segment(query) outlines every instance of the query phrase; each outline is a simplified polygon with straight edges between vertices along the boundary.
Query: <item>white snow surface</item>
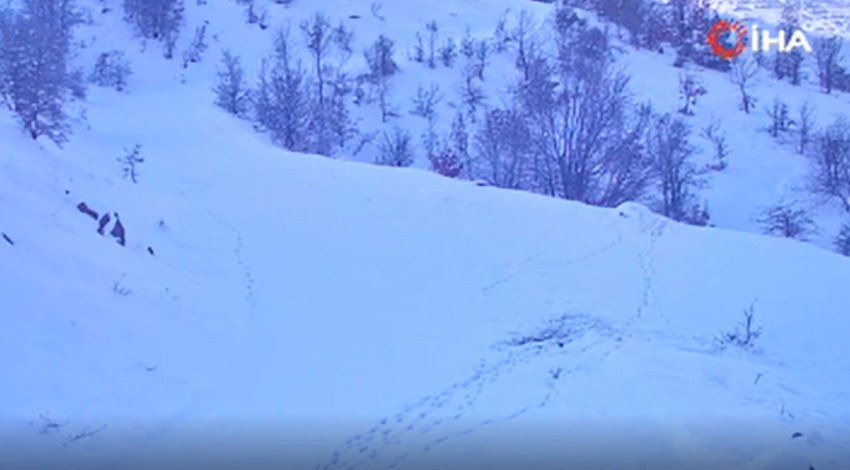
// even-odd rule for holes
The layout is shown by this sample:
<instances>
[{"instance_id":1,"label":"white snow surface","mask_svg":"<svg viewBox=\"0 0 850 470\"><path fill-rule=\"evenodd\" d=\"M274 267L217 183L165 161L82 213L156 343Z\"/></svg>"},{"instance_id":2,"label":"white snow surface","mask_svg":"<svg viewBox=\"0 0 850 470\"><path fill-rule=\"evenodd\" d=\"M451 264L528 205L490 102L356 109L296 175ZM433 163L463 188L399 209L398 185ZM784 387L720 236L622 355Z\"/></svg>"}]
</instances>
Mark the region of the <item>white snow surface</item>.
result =
<instances>
[{"instance_id":1,"label":"white snow surface","mask_svg":"<svg viewBox=\"0 0 850 470\"><path fill-rule=\"evenodd\" d=\"M448 179L420 169L389 169L360 162L289 153L213 106L210 88L215 59L188 69L163 61L153 45L142 53L116 13L97 14L83 35L92 54L107 47L126 47L137 71L129 94L93 89L70 142L65 148L23 138L9 115L0 113L0 229L14 244L0 239L0 461L2 468L43 468L59 461L66 468L128 468L127 461L159 469L188 458L195 468L246 468L245 459L284 468L451 468L451 462L474 462L484 468L700 468L794 470L850 469L850 289L850 260L815 245L753 234L752 210L792 191L804 173L804 160L769 139L757 118L737 112L727 79L704 72L710 92L693 118L705 122L720 114L736 145L727 171L714 177L710 191L717 228L698 228L671 222L634 203L607 209ZM268 5L276 25L320 9L340 18L362 14L356 34L364 47L380 32L397 37L402 51L425 22L404 2L384 4L385 22L370 17L366 0L297 2L290 9ZM190 24L208 20L219 37L210 58L225 44L251 65L268 52L269 32L246 26L236 3L213 0L203 7L188 1ZM547 15L546 5L508 0L457 0L433 11L447 30L488 35L500 14L525 8ZM620 59L633 75L637 92L671 108L676 98L665 92L677 78L668 56L631 51ZM95 232L96 222L75 209L83 201L99 212L118 212L127 231L126 248ZM819 102L824 112L839 111L848 98L768 84L759 94ZM718 346L718 337L739 327L750 305L761 334L749 348ZM405 62L396 93L410 95L420 80L444 81L447 91L453 79ZM115 158L135 143L143 145L139 185L122 179ZM832 209L824 208L823 220L834 220Z\"/></svg>"}]
</instances>

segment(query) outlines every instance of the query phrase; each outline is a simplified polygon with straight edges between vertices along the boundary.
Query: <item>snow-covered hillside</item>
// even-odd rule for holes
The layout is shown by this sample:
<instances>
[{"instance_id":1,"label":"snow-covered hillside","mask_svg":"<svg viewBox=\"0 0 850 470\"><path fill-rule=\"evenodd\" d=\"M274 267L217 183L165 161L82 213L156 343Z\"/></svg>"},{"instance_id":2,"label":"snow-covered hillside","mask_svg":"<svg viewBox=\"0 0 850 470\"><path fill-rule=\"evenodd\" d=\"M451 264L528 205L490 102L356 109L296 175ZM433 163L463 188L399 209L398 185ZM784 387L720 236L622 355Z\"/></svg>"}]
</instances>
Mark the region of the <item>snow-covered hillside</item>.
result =
<instances>
[{"instance_id":1,"label":"snow-covered hillside","mask_svg":"<svg viewBox=\"0 0 850 470\"><path fill-rule=\"evenodd\" d=\"M846 0L807 0L802 2L804 6L803 27L808 31L820 34L831 35L838 35L846 37L850 34L850 13ZM717 10L723 13L743 16L756 17L775 24L779 21L782 8L789 2L774 0L717 0L713 2Z\"/></svg>"},{"instance_id":2,"label":"snow-covered hillside","mask_svg":"<svg viewBox=\"0 0 850 470\"><path fill-rule=\"evenodd\" d=\"M100 15L81 35L93 57L104 48L125 48L136 70L128 94L92 88L72 139L64 148L25 139L7 113L0 114L0 335L0 466L7 468L247 468L252 465L279 468L604 468L847 469L850 458L850 347L847 343L850 260L813 245L747 233L753 209L784 193L804 172L802 159L772 144L755 118L736 115L723 123L736 143L729 169L712 180L711 206L719 228L699 228L671 222L634 203L607 209L445 178L421 169L392 169L361 162L290 153L268 143L268 138L213 106L210 89L216 63L210 59L184 70L151 48L142 53L116 12ZM370 1L328 2L318 6L297 1L288 9L270 5L271 22L295 21L318 8L350 23L364 46L382 31L404 44L424 25L404 2L384 5L384 22L370 16ZM240 6L222 1L188 5L190 25L208 21L221 46L237 50L250 65L268 53L270 32L244 24ZM501 14L527 7L544 16L548 6L511 0L462 0L432 11L446 30L487 35ZM652 94L661 108L677 106L663 82L677 80L668 56L633 53L622 56L640 93ZM709 90L694 119L734 115L734 100L721 100L727 83L706 72ZM455 78L408 63L394 90L406 102L419 84L439 80L449 90ZM98 222L76 209L81 202L99 213L118 213L128 235L126 247L96 232ZM143 148L138 185L122 178L115 159L138 142ZM743 331L748 310L757 334L745 347L723 337ZM847 97L820 97L811 88L797 92L800 99L822 100L825 111ZM790 91L776 86L758 92L765 97Z\"/></svg>"}]
</instances>

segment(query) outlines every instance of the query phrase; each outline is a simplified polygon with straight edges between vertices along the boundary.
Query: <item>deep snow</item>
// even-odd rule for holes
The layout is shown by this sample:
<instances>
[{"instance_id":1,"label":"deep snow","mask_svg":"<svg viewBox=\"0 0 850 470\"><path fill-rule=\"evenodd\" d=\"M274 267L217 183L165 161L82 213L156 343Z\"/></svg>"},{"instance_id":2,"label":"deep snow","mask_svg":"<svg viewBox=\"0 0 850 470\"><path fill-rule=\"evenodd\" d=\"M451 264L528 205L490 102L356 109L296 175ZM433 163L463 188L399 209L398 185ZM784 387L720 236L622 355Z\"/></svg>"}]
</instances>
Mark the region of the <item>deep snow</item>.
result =
<instances>
[{"instance_id":1,"label":"deep snow","mask_svg":"<svg viewBox=\"0 0 850 470\"><path fill-rule=\"evenodd\" d=\"M44 463L33 455L71 465L146 463L160 469L178 457L224 467L251 458L295 468L413 468L472 461L495 468L582 462L581 466L779 469L846 469L850 460L850 348L847 344L850 261L815 246L719 228L696 228L670 222L633 203L609 210L446 179L419 169L394 169L281 151L249 127L214 108L208 82L217 57L187 71L161 60L153 48L133 54L137 77L129 95L92 89L85 120L64 149L23 139L8 116L0 114L0 229L15 245L0 240L0 415L0 465L14 469ZM754 119L738 115L721 79L706 72L710 93L699 106L697 120L719 112L739 145L727 171L712 180L713 208L721 227L745 230L753 207L767 202L801 174L801 162L785 150L776 150ZM244 26L236 5L191 3L191 21L213 20L221 41L245 54L247 65L266 53L267 33ZM486 35L505 8L521 9L519 1L465 0L436 12L461 35L466 21ZM622 59L635 74L636 87L665 106L663 81L676 82L675 71L662 77L647 71L669 64L669 57L633 52ZM126 249L95 233L96 223L74 208L82 200L99 211L119 212L129 235ZM360 25L364 45L380 27L410 41L415 21L406 7L386 4L382 26ZM718 348L716 337L737 327L750 304L762 333L751 348ZM113 13L85 31L99 50L102 44L134 44ZM144 145L138 185L122 180L115 158L135 143ZM340 16L369 9L366 1L345 2L344 8L329 1L326 10ZM397 92L411 93L420 71L408 63ZM810 88L794 92L828 106L847 97L821 97ZM297 2L287 15L309 12ZM769 87L762 94L784 93L789 90Z\"/></svg>"}]
</instances>

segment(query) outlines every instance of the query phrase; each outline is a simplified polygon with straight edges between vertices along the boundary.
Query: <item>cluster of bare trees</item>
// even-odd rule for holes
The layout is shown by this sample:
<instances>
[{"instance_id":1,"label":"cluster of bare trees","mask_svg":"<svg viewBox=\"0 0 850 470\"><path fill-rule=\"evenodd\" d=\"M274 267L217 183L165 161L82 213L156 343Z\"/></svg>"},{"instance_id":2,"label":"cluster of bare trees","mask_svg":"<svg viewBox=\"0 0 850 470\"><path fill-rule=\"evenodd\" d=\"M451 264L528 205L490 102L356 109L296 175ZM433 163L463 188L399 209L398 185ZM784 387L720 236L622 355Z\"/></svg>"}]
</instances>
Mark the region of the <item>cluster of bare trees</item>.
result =
<instances>
[{"instance_id":1,"label":"cluster of bare trees","mask_svg":"<svg viewBox=\"0 0 850 470\"><path fill-rule=\"evenodd\" d=\"M780 137L793 131L796 135L796 152L807 156L811 163L810 186L813 191L839 203L845 211L850 212L850 120L845 116L840 116L823 129L814 129L814 110L807 102L802 105L796 115L792 117L787 106L777 99L768 110L771 121L768 131L773 137ZM757 221L766 233L779 236L804 240L819 232L807 210L795 203L790 204L781 204L765 209L760 215ZM844 225L834 241L836 250L850 256L850 225Z\"/></svg>"},{"instance_id":2,"label":"cluster of bare trees","mask_svg":"<svg viewBox=\"0 0 850 470\"><path fill-rule=\"evenodd\" d=\"M632 102L628 90L628 77L615 66L607 32L588 24L567 7L561 7L555 17L555 44L542 44L528 33L528 24L523 22L506 49L515 53L518 75L509 106L489 108L473 140L472 163L466 170L470 177L498 186L526 190L595 205L614 206L626 201L643 200L652 203L658 211L674 219L697 223L706 221L695 192L704 182L704 175L693 162L694 149L689 142L690 128L683 118L670 115L655 115L649 106ZM554 59L543 51L552 46L556 52Z\"/></svg>"},{"instance_id":3,"label":"cluster of bare trees","mask_svg":"<svg viewBox=\"0 0 850 470\"><path fill-rule=\"evenodd\" d=\"M165 58L173 58L176 43L184 22L184 11L183 0L124 0L123 5L126 20L133 26L137 34L146 40L161 41L164 46Z\"/></svg>"},{"instance_id":4,"label":"cluster of bare trees","mask_svg":"<svg viewBox=\"0 0 850 470\"><path fill-rule=\"evenodd\" d=\"M102 52L90 74L86 76L72 65L75 44L73 40L75 27L83 21L84 15L74 0L22 0L13 7L9 4L0 8L0 101L13 112L28 135L35 139L43 135L58 143L66 142L70 129L68 122L68 106L74 101L85 97L85 77L94 84L125 90L130 72L129 63L120 51ZM183 20L182 0L124 0L123 6L126 18L143 38L161 41L165 44L166 56L171 57Z\"/></svg>"},{"instance_id":5,"label":"cluster of bare trees","mask_svg":"<svg viewBox=\"0 0 850 470\"><path fill-rule=\"evenodd\" d=\"M845 58L843 52L843 40L838 37L829 37L815 41L814 48L817 70L817 76L822 90L826 93L830 93L834 90L846 92L850 92L850 74L842 64Z\"/></svg>"},{"instance_id":6,"label":"cluster of bare trees","mask_svg":"<svg viewBox=\"0 0 850 470\"><path fill-rule=\"evenodd\" d=\"M70 100L84 98L85 91L81 72L71 66L73 30L81 21L81 14L72 0L23 0L18 8L0 7L0 101L13 112L28 135L34 139L44 135L57 143L65 142L69 131L67 109Z\"/></svg>"},{"instance_id":7,"label":"cluster of bare trees","mask_svg":"<svg viewBox=\"0 0 850 470\"><path fill-rule=\"evenodd\" d=\"M617 25L617 33L636 47L659 51L666 43L675 48L677 55L675 65L681 66L688 62L723 71L732 71L733 79L740 88L743 108L747 113L753 108L748 86L758 68L766 68L775 78L799 85L805 78L805 55L798 49L774 54L769 57L761 53L742 56L731 62L719 59L708 49L705 38L710 28L719 17L713 9L710 1L682 0L672 0L660 3L652 0L571 0L569 3L594 10L603 18ZM815 59L815 74L823 90L828 93L834 90L850 92L850 73L842 64L845 59L842 53L843 40L838 37L816 38L814 45ZM788 39L801 26L802 12L802 2L792 1L783 5L779 27Z\"/></svg>"},{"instance_id":8,"label":"cluster of bare trees","mask_svg":"<svg viewBox=\"0 0 850 470\"><path fill-rule=\"evenodd\" d=\"M214 89L217 104L228 112L251 119L259 130L268 132L274 142L287 149L331 155L335 149L344 146L353 133L347 99L352 91L352 79L345 70L345 65L352 55L352 33L341 25L333 26L324 14L317 14L300 25L303 49L309 59L305 65L297 51L298 45L289 29L281 29L275 34L273 53L263 61L256 86L250 88L238 57L228 52L224 54ZM384 78L395 70L382 50L372 60L377 68L373 78L377 86L382 87L383 97L389 85ZM379 47L388 47L392 43L385 40Z\"/></svg>"},{"instance_id":9,"label":"cluster of bare trees","mask_svg":"<svg viewBox=\"0 0 850 470\"><path fill-rule=\"evenodd\" d=\"M493 42L441 38L437 23L429 22L410 58L432 67L453 65L456 56L462 59L461 81L450 103L456 110L449 135L443 136L437 126L437 89L420 88L413 111L427 122L421 141L433 167L444 174L484 180L493 185L535 192L609 207L631 199L649 202L660 212L678 220L705 224L707 216L696 192L706 184L706 173L692 162L696 151L690 143L691 133L686 117L655 114L648 106L633 102L628 90L628 78L614 63L607 31L589 25L562 3L552 22L555 30L542 32L529 14L521 13L510 30L502 19ZM235 114L251 114L260 127L270 132L277 142L288 148L326 153L345 140L346 113L342 99L348 87L341 65L346 61L345 35L331 27L325 18L316 17L311 25L301 25L313 66L305 68L289 51L292 41L279 39L275 54L265 63L258 87L245 86L236 58L226 56L219 95L222 107ZM664 5L644 0L621 0L614 9L609 2L588 0L580 3L619 25L635 46L657 48L668 42L677 49L679 59L728 71L739 92L740 108L749 114L759 105L751 92L761 70L768 66L774 75L797 84L802 76L801 62L794 56L768 62L748 54L722 66L713 62L702 45L705 31L716 17L706 2L674 0ZM832 194L845 194L840 181L840 148L833 131L816 132L812 127L812 109L805 105L793 118L788 107L777 101L766 109L771 118L771 133L777 137L792 130L798 135L797 151L818 156L821 186ZM388 98L392 77L398 69L392 40L382 35L364 54L370 71L359 77L358 87L369 86L366 101L378 103L383 124L399 114ZM484 73L490 53L513 53L517 76L508 101L492 107L484 93ZM839 88L843 74L840 39L828 38L816 42L817 76L826 93ZM381 162L392 165L410 165L415 148L410 133L392 126L379 142ZM681 114L688 116L705 90L697 76L685 72L680 76ZM711 168L722 169L729 150L724 138L716 129L703 135L711 141L717 161ZM799 24L798 10L785 9L782 27L790 31ZM332 49L342 53L338 62L327 61Z\"/></svg>"}]
</instances>

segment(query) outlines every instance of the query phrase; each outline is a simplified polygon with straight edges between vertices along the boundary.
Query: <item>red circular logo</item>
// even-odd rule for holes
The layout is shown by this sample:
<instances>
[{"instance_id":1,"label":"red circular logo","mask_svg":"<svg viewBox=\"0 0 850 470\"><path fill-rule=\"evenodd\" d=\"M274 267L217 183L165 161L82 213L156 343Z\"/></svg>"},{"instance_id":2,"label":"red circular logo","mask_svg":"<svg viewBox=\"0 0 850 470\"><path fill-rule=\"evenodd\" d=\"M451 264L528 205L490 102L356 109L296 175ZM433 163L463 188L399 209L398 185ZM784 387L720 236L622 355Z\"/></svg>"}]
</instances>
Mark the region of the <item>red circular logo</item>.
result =
<instances>
[{"instance_id":1,"label":"red circular logo","mask_svg":"<svg viewBox=\"0 0 850 470\"><path fill-rule=\"evenodd\" d=\"M730 60L740 55L746 49L746 40L747 30L745 26L739 22L731 23L721 19L714 24L708 33L707 40L714 54L726 60ZM719 41L724 33L730 33L735 34L736 40L735 45L731 47L727 47Z\"/></svg>"}]
</instances>

